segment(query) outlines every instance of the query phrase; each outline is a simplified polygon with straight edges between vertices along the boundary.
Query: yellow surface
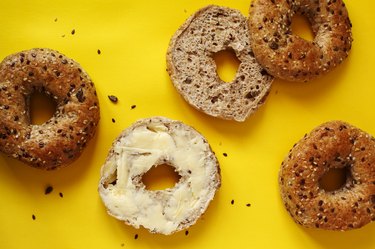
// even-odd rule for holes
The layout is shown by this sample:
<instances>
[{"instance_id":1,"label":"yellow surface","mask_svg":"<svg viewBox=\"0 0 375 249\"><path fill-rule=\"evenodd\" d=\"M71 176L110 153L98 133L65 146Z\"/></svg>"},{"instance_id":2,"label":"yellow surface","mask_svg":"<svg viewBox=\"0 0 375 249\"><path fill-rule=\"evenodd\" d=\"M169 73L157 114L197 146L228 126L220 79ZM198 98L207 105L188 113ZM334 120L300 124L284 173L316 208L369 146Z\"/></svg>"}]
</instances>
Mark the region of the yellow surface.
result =
<instances>
[{"instance_id":1,"label":"yellow surface","mask_svg":"<svg viewBox=\"0 0 375 249\"><path fill-rule=\"evenodd\" d=\"M353 26L354 44L349 57L341 66L321 79L305 84L276 80L264 106L244 123L237 123L211 118L192 109L175 91L166 72L165 55L170 37L191 13L208 4L217 4L239 9L247 16L249 1L209 0L169 1L85 0L28 1L0 0L0 58L21 50L37 47L47 47L56 49L79 62L89 73L95 82L100 100L101 120L97 134L77 161L65 169L49 172L33 169L3 155L0 156L0 248L8 249L19 248L56 249L95 248L271 248L300 249L332 248L349 249L375 248L375 224L368 225L361 229L344 233L306 229L295 224L285 210L280 199L277 180L280 163L293 144L318 124L333 119L343 119L375 135L375 84L373 75L375 62L374 40L375 36L375 2L370 0L346 0ZM201 220L188 230L188 235L183 231L171 236L153 235L143 229L137 230L122 223L107 215L97 192L100 169L113 139L125 128L138 119L155 115L161 115L180 120L194 127L207 137L220 162L222 170L222 187ZM117 104L111 103L106 96L115 94L120 99ZM53 192L45 196L44 190L49 185L53 186ZM231 69L223 74L233 74Z\"/></svg>"}]
</instances>

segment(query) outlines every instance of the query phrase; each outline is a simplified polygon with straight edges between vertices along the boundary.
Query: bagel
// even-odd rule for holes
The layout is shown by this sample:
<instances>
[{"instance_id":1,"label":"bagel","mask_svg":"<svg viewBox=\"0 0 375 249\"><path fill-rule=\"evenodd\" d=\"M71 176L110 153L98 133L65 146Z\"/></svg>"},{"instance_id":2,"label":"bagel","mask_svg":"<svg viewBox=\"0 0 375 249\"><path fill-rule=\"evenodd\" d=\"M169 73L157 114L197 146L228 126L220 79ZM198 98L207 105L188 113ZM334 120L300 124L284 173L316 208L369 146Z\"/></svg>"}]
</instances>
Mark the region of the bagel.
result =
<instances>
[{"instance_id":1,"label":"bagel","mask_svg":"<svg viewBox=\"0 0 375 249\"><path fill-rule=\"evenodd\" d=\"M99 194L110 215L136 228L143 226L152 233L158 233L168 235L189 227L194 224L205 211L221 183L219 164L206 139L192 128L180 122L161 117L154 117L140 120L122 132L115 141L101 170L101 177L99 185ZM173 167L181 177L174 187L156 191L146 190L141 177L152 167L162 164L167 164Z\"/></svg>"},{"instance_id":2,"label":"bagel","mask_svg":"<svg viewBox=\"0 0 375 249\"><path fill-rule=\"evenodd\" d=\"M273 78L256 62L249 44L249 32L246 19L239 11L219 6L210 5L199 10L186 20L184 24L179 28L171 39L167 54L167 69L174 86L180 94L190 105L207 114L216 117L229 120L243 121L263 104L269 92ZM227 83L220 79L217 73L217 67L213 58L214 54L229 49L233 50L240 62L236 75L232 82Z\"/></svg>"},{"instance_id":3,"label":"bagel","mask_svg":"<svg viewBox=\"0 0 375 249\"><path fill-rule=\"evenodd\" d=\"M7 155L37 168L51 170L69 164L78 157L94 134L99 120L99 103L94 85L90 78L77 62L56 51L45 48L37 48L9 55L0 64L0 150ZM31 94L35 91L39 91L53 98L57 105L57 109L52 118L40 125L31 124L29 103Z\"/></svg>"},{"instance_id":4,"label":"bagel","mask_svg":"<svg viewBox=\"0 0 375 249\"><path fill-rule=\"evenodd\" d=\"M251 34L251 45L256 58L261 65L272 75L285 80L305 82L316 78L330 71L340 64L348 55L351 48L352 41L351 24L346 7L342 0L318 0L314 1L294 0L253 0L250 7L249 26ZM310 42L292 33L291 27L292 19L295 14L304 15L309 20L314 36L314 40Z\"/></svg>"},{"instance_id":5,"label":"bagel","mask_svg":"<svg viewBox=\"0 0 375 249\"><path fill-rule=\"evenodd\" d=\"M318 228L330 230L348 230L362 227L375 219L375 139L369 134L347 123L340 121L332 121L320 125L296 144L283 162L279 174L279 182L282 199L287 210L296 223L309 228ZM331 169L347 169L346 183L338 189L329 191L324 189L319 182L324 175Z\"/></svg>"}]
</instances>

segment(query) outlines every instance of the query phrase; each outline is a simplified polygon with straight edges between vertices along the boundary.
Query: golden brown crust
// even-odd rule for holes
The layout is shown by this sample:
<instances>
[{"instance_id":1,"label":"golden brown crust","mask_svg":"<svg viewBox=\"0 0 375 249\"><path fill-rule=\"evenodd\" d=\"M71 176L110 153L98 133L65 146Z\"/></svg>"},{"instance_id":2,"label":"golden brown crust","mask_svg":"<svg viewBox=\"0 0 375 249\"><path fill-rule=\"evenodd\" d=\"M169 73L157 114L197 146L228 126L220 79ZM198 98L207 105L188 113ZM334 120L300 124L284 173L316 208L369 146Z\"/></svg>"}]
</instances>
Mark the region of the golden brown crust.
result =
<instances>
[{"instance_id":1,"label":"golden brown crust","mask_svg":"<svg viewBox=\"0 0 375 249\"><path fill-rule=\"evenodd\" d=\"M78 63L54 50L46 49L32 49L10 55L3 60L0 65L0 150L10 156L20 160L34 167L50 170L68 164L78 157L87 143L94 135L99 119L99 105L94 85L90 78ZM29 101L30 95L36 90L52 97L57 102L57 109L53 117L41 125L34 125L30 124Z\"/></svg>"},{"instance_id":2,"label":"golden brown crust","mask_svg":"<svg viewBox=\"0 0 375 249\"><path fill-rule=\"evenodd\" d=\"M254 112L263 104L269 92L273 79L256 61L249 45L249 32L246 19L238 10L210 5L197 11L179 28L171 39L167 54L167 70L175 87L188 103L197 109L209 115L229 120L243 121ZM240 66L233 81L228 83L221 80L216 71L217 67L213 58L214 53L232 48L240 62Z\"/></svg>"},{"instance_id":3,"label":"golden brown crust","mask_svg":"<svg viewBox=\"0 0 375 249\"><path fill-rule=\"evenodd\" d=\"M342 0L319 0L315 1L299 0L253 0L250 9L249 26L251 34L251 45L255 55L260 64L272 75L276 77L292 81L308 81L328 72L341 63L348 55L352 45L351 24L346 7ZM291 33L291 21L294 14L302 14L306 16L310 22L315 37L312 42L307 41Z\"/></svg>"},{"instance_id":4,"label":"golden brown crust","mask_svg":"<svg viewBox=\"0 0 375 249\"><path fill-rule=\"evenodd\" d=\"M375 219L375 141L372 136L349 124L341 121L332 121L320 125L296 144L291 150L282 164L279 176L279 181L282 199L288 212L297 223L307 227L313 227L332 230L347 230L361 227ZM344 185L339 190L327 191L320 186L319 180L331 168L346 168L350 172Z\"/></svg>"}]
</instances>

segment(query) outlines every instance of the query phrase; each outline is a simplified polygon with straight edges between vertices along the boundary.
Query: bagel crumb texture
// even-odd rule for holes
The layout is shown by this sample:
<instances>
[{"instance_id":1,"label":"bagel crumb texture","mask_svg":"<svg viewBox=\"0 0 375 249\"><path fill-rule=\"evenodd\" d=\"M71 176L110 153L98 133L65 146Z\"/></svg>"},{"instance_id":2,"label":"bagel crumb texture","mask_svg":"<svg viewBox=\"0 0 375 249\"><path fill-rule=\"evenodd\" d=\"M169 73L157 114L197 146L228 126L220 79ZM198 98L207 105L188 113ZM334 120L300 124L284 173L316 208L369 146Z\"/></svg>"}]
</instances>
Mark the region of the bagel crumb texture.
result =
<instances>
[{"instance_id":1,"label":"bagel crumb texture","mask_svg":"<svg viewBox=\"0 0 375 249\"><path fill-rule=\"evenodd\" d=\"M375 219L375 139L369 134L347 123L340 121L332 121L320 125L296 144L292 148L282 164L279 174L279 182L282 199L287 210L296 223L306 227L333 230L348 230L362 227ZM329 169L344 168L348 170L345 184L337 190L327 191L319 184L320 180Z\"/></svg>"},{"instance_id":2,"label":"bagel crumb texture","mask_svg":"<svg viewBox=\"0 0 375 249\"><path fill-rule=\"evenodd\" d=\"M279 78L291 81L300 81L305 82L316 78L330 71L340 64L348 55L353 41L351 30L352 25L345 5L342 0L316 0L312 1L294 0L252 0L249 17L249 27L251 34L251 45L256 58L261 65L272 75ZM293 16L297 14L303 15L309 20L314 36L314 40L310 42L292 33L291 25Z\"/></svg>"},{"instance_id":3,"label":"bagel crumb texture","mask_svg":"<svg viewBox=\"0 0 375 249\"><path fill-rule=\"evenodd\" d=\"M206 139L192 128L180 122L161 117L154 117L147 119L140 120L127 129L116 139L102 168L99 186L99 192L103 202L107 209L109 214L122 221L137 228L143 226L152 233L170 234L187 228L194 224L205 211L221 184L220 170L218 162ZM162 164L167 164L173 167L181 177L174 187L163 190L147 190L142 181L142 176L153 167Z\"/></svg>"},{"instance_id":4,"label":"bagel crumb texture","mask_svg":"<svg viewBox=\"0 0 375 249\"><path fill-rule=\"evenodd\" d=\"M257 63L250 46L249 32L246 19L238 10L210 5L197 11L179 28L171 39L167 54L167 70L175 87L188 103L197 109L209 115L229 120L243 121L258 109L264 102L268 95L273 78ZM213 58L213 54L229 49L233 50L240 62L235 78L231 82L227 83L220 79L217 73L217 67Z\"/></svg>"},{"instance_id":5,"label":"bagel crumb texture","mask_svg":"<svg viewBox=\"0 0 375 249\"><path fill-rule=\"evenodd\" d=\"M68 164L78 158L95 132L100 117L99 112L99 104L94 84L88 75L77 62L56 51L44 48L37 48L10 55L0 63L0 150L10 156L37 168L51 170ZM57 108L52 118L40 125L32 125L30 119L30 109L29 104L32 93L38 91L50 97L57 103Z\"/></svg>"}]
</instances>

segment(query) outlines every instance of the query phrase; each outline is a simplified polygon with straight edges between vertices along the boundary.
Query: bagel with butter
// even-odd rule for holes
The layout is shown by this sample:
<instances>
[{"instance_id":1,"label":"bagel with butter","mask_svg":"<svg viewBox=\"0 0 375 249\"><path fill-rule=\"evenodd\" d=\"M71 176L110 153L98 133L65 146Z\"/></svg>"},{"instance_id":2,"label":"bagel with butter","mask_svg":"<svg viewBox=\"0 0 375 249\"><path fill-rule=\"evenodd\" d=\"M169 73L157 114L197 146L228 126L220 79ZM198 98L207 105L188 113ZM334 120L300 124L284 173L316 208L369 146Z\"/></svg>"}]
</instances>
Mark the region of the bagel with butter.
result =
<instances>
[{"instance_id":1,"label":"bagel with butter","mask_svg":"<svg viewBox=\"0 0 375 249\"><path fill-rule=\"evenodd\" d=\"M101 176L99 186L99 194L110 215L136 228L142 226L152 233L158 233L168 235L187 228L194 224L205 211L221 184L220 170L218 162L206 139L193 128L180 122L161 117L153 117L138 121L121 133L115 141L101 170ZM142 176L153 167L164 164L172 166L180 176L180 180L176 183L174 187L163 190L147 190L142 180Z\"/></svg>"}]
</instances>

